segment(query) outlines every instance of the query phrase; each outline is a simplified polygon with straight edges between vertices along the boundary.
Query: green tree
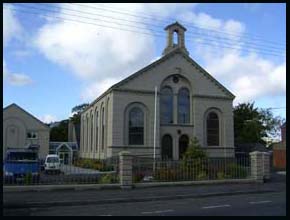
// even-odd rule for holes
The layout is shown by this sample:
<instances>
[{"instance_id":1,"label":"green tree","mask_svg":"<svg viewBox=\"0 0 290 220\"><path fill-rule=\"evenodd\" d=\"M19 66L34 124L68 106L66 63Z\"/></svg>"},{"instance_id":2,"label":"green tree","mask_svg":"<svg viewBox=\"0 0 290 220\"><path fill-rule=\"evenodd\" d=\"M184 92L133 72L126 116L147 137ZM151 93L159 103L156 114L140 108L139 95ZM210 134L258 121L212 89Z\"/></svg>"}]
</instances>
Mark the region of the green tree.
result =
<instances>
[{"instance_id":1,"label":"green tree","mask_svg":"<svg viewBox=\"0 0 290 220\"><path fill-rule=\"evenodd\" d=\"M183 160L192 160L200 158L200 159L207 158L206 152L202 149L200 144L199 143L198 139L195 137L192 139L191 139L188 147L186 151L183 156Z\"/></svg>"},{"instance_id":2,"label":"green tree","mask_svg":"<svg viewBox=\"0 0 290 220\"><path fill-rule=\"evenodd\" d=\"M56 141L63 142L68 141L68 120L64 120L60 122L59 125L56 126L51 128L50 133L50 141Z\"/></svg>"},{"instance_id":3,"label":"green tree","mask_svg":"<svg viewBox=\"0 0 290 220\"><path fill-rule=\"evenodd\" d=\"M265 138L270 137L274 137L280 134L280 126L283 122L282 118L278 116L274 117L270 109L266 109L254 107L254 102L252 103L242 103L238 105L234 108L234 130L235 144L252 143L261 143L265 144Z\"/></svg>"},{"instance_id":4,"label":"green tree","mask_svg":"<svg viewBox=\"0 0 290 220\"><path fill-rule=\"evenodd\" d=\"M80 117L81 113L85 108L89 106L89 104L88 103L84 103L79 105L78 105L72 108L72 111L71 111L73 115L74 116L70 117L70 120L76 125L80 124Z\"/></svg>"}]
</instances>

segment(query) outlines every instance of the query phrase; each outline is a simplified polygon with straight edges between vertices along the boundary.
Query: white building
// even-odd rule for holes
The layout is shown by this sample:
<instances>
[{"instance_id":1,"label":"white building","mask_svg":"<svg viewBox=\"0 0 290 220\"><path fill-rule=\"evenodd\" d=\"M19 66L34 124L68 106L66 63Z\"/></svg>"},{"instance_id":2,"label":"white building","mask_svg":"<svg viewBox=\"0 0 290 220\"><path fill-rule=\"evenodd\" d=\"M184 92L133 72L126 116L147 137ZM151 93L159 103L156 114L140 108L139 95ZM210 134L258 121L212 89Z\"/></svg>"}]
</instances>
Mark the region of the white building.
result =
<instances>
[{"instance_id":1,"label":"white building","mask_svg":"<svg viewBox=\"0 0 290 220\"><path fill-rule=\"evenodd\" d=\"M45 158L49 151L49 134L50 128L38 119L17 105L15 104L11 104L3 109L3 158L4 160L7 148L25 148L30 145L39 146L39 158Z\"/></svg>"},{"instance_id":2,"label":"white building","mask_svg":"<svg viewBox=\"0 0 290 220\"><path fill-rule=\"evenodd\" d=\"M179 159L187 148L189 140L195 136L210 157L234 157L233 108L233 100L235 96L193 60L189 55L184 43L185 28L177 22L166 27L167 37L167 44L162 57L149 65L114 85L106 91L94 101L81 113L81 131L80 156L86 158L106 158L116 155L124 149L134 154L153 156L155 140L156 146L156 152L158 157L174 159ZM157 87L156 138L154 139L155 93L155 87ZM175 45L173 38L173 33L177 34L178 40Z\"/></svg>"}]
</instances>

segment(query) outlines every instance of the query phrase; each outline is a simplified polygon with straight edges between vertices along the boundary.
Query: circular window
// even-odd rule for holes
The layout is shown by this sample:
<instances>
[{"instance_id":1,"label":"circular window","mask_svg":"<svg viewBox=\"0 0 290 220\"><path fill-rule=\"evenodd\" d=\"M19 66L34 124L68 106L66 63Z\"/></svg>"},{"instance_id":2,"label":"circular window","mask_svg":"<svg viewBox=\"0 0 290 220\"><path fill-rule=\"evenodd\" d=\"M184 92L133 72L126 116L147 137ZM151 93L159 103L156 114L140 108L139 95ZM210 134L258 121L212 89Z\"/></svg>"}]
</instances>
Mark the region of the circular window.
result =
<instances>
[{"instance_id":1,"label":"circular window","mask_svg":"<svg viewBox=\"0 0 290 220\"><path fill-rule=\"evenodd\" d=\"M179 80L178 76L173 76L173 81L174 83L178 83L179 81Z\"/></svg>"}]
</instances>

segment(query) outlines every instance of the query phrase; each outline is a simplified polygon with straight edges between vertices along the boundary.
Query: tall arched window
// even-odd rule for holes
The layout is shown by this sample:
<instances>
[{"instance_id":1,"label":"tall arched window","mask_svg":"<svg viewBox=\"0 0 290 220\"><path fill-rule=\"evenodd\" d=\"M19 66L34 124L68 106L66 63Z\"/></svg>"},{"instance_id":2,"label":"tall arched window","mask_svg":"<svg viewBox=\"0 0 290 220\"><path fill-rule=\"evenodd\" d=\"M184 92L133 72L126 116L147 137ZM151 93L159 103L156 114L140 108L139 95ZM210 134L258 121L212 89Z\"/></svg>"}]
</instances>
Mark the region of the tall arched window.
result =
<instances>
[{"instance_id":1,"label":"tall arched window","mask_svg":"<svg viewBox=\"0 0 290 220\"><path fill-rule=\"evenodd\" d=\"M81 151L84 152L85 142L85 119L83 116L82 121L82 125L81 129L82 133L81 138L82 143L82 147Z\"/></svg>"},{"instance_id":2,"label":"tall arched window","mask_svg":"<svg viewBox=\"0 0 290 220\"><path fill-rule=\"evenodd\" d=\"M190 94L188 89L187 88L183 88L179 90L178 97L178 123L183 123L181 124L189 123L190 121Z\"/></svg>"},{"instance_id":3,"label":"tall arched window","mask_svg":"<svg viewBox=\"0 0 290 220\"><path fill-rule=\"evenodd\" d=\"M178 45L178 33L179 32L175 31L173 33L173 45Z\"/></svg>"},{"instance_id":4,"label":"tall arched window","mask_svg":"<svg viewBox=\"0 0 290 220\"><path fill-rule=\"evenodd\" d=\"M138 107L135 107L131 109L129 113L129 144L132 145L143 145L144 143L144 114L142 110Z\"/></svg>"},{"instance_id":5,"label":"tall arched window","mask_svg":"<svg viewBox=\"0 0 290 220\"><path fill-rule=\"evenodd\" d=\"M165 124L172 123L173 123L173 92L171 88L169 87L165 87L161 89L160 103L160 107L161 123Z\"/></svg>"},{"instance_id":6,"label":"tall arched window","mask_svg":"<svg viewBox=\"0 0 290 220\"><path fill-rule=\"evenodd\" d=\"M101 143L102 149L103 151L104 147L104 134L105 128L104 130L105 123L104 116L105 110L104 112L104 107L102 107L102 112L101 117L102 123L101 121L102 130L101 135L102 133L101 141L102 145Z\"/></svg>"},{"instance_id":7,"label":"tall arched window","mask_svg":"<svg viewBox=\"0 0 290 220\"><path fill-rule=\"evenodd\" d=\"M96 120L95 118L96 122L95 121L96 125L96 130L95 128L96 132L96 149L98 152L98 126L99 128L98 121L98 117L99 119L98 114L97 108L96 110Z\"/></svg>"},{"instance_id":8,"label":"tall arched window","mask_svg":"<svg viewBox=\"0 0 290 220\"><path fill-rule=\"evenodd\" d=\"M214 112L210 112L207 116L207 145L210 146L219 146L219 120L218 115Z\"/></svg>"},{"instance_id":9,"label":"tall arched window","mask_svg":"<svg viewBox=\"0 0 290 220\"><path fill-rule=\"evenodd\" d=\"M172 159L173 157L173 153L172 138L171 136L167 134L168 135L164 135L162 139L162 147L161 151L162 159Z\"/></svg>"},{"instance_id":10,"label":"tall arched window","mask_svg":"<svg viewBox=\"0 0 290 220\"><path fill-rule=\"evenodd\" d=\"M86 145L85 149L86 147L86 152L88 152L89 142L89 118L87 114L86 119Z\"/></svg>"},{"instance_id":11,"label":"tall arched window","mask_svg":"<svg viewBox=\"0 0 290 220\"><path fill-rule=\"evenodd\" d=\"M93 124L94 122L92 112L91 113L91 133L90 131L91 139L90 137L91 141L90 139L91 143L90 142L91 149L91 153L93 150Z\"/></svg>"}]
</instances>

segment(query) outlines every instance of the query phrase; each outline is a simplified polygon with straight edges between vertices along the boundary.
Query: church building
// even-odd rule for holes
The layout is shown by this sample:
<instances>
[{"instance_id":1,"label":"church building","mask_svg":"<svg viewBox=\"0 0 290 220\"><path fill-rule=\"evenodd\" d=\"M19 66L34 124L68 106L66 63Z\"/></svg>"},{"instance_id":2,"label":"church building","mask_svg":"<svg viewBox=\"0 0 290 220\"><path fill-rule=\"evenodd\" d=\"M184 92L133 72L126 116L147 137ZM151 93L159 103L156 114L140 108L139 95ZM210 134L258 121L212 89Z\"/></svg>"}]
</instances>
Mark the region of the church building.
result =
<instances>
[{"instance_id":1,"label":"church building","mask_svg":"<svg viewBox=\"0 0 290 220\"><path fill-rule=\"evenodd\" d=\"M119 152L125 150L130 152L134 155L140 155L153 157L154 151L157 158L161 158L177 160L182 157L191 139L196 137L202 147L207 153L209 157L234 157L233 103L235 96L215 79L190 57L185 45L185 36L186 28L176 22L166 27L167 37L167 43L161 58L109 88L86 108L81 115L80 157L85 158L91 158L104 159L117 156ZM177 42L173 42L173 36L176 32Z\"/></svg>"}]
</instances>

